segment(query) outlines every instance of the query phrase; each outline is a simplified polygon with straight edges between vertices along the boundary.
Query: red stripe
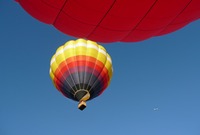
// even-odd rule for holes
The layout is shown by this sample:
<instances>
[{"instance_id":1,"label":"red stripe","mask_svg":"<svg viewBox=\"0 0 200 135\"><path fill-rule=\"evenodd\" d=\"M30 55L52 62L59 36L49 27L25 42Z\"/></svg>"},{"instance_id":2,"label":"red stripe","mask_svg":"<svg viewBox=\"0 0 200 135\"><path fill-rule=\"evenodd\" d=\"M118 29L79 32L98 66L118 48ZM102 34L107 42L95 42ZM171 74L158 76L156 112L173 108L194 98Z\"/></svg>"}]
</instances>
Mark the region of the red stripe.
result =
<instances>
[{"instance_id":1,"label":"red stripe","mask_svg":"<svg viewBox=\"0 0 200 135\"><path fill-rule=\"evenodd\" d=\"M110 78L109 77L108 71L102 62L92 57L88 56L74 56L76 57L71 57L61 63L56 70L57 71L53 74L60 80L63 80L68 76L73 73L78 72L88 72L92 73L92 71L95 76L98 76L99 80L101 80L103 85L104 85L104 88L106 88L108 84ZM63 74L65 74L65 78L63 78ZM54 81L56 85L57 82Z\"/></svg>"}]
</instances>

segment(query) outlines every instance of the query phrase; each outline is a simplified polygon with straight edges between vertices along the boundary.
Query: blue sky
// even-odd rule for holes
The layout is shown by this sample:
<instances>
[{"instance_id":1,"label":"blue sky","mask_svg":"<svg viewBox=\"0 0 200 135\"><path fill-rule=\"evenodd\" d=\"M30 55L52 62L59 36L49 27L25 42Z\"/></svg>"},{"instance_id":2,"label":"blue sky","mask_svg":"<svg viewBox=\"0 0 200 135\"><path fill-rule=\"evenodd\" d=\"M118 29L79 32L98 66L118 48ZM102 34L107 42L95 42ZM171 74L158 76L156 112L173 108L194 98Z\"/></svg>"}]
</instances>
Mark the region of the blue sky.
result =
<instances>
[{"instance_id":1,"label":"blue sky","mask_svg":"<svg viewBox=\"0 0 200 135\"><path fill-rule=\"evenodd\" d=\"M87 108L83 111L77 110L77 103L62 96L54 87L49 76L49 64L51 58L58 46L71 39L76 39L60 32L53 27L40 22L30 16L14 1L4 0L0 2L0 28L0 53L1 61L0 68L1 72L0 83L0 135L64 135L68 134L77 135L81 134L86 135L112 135L200 135L200 129L200 52L200 20L192 23L178 31L161 37L156 37L142 42L134 43L122 43L102 44L107 50L111 56L113 61L114 73L111 84L101 96L89 102ZM154 108L159 108L155 112Z\"/></svg>"}]
</instances>

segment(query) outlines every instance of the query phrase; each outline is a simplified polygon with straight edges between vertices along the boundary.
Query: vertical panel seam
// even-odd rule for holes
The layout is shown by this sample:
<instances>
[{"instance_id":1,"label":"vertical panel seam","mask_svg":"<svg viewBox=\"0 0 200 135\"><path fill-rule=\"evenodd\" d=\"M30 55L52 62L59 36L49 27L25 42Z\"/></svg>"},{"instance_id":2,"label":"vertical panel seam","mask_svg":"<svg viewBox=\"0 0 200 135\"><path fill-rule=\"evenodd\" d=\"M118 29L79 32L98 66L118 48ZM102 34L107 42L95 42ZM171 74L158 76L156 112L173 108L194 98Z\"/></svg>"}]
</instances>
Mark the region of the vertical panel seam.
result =
<instances>
[{"instance_id":1,"label":"vertical panel seam","mask_svg":"<svg viewBox=\"0 0 200 135\"><path fill-rule=\"evenodd\" d=\"M94 32L105 18L108 14L111 9L112 9L116 2L116 0L114 0L110 7L107 11L105 15L104 13L104 15L97 25L95 27L86 37L86 38L90 37L90 34L91 36Z\"/></svg>"}]
</instances>

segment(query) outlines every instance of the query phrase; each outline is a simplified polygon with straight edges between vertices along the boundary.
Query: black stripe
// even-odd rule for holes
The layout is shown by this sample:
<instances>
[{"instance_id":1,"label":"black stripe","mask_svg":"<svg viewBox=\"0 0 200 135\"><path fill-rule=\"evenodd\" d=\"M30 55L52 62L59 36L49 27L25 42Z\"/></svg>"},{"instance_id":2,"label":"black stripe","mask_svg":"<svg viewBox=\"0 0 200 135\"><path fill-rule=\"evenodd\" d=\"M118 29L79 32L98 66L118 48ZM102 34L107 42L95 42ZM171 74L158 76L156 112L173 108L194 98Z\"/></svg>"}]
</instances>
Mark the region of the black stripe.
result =
<instances>
[{"instance_id":1,"label":"black stripe","mask_svg":"<svg viewBox=\"0 0 200 135\"><path fill-rule=\"evenodd\" d=\"M90 92L90 98L89 100L94 98L98 96L103 89L103 84L102 84L103 82L101 78L101 80L93 74L92 73L87 73L83 72L81 74L83 73L84 73L85 77L79 80L81 81L79 82L78 74L79 76L80 74L81 73L75 73L71 74L71 76L69 76L65 79L67 80L62 83L66 85L64 86L66 86L68 87L63 88L62 86L62 91L67 94L68 94L70 95L67 95L69 98L74 100L79 101L86 93L82 92L75 97L74 96L73 94L69 94L69 93L74 93L74 91L76 92L78 90L89 90ZM68 85L73 86L71 87L67 86ZM69 84L67 82L67 81L71 83ZM72 76L72 78L70 77ZM76 83L73 83L74 82Z\"/></svg>"}]
</instances>

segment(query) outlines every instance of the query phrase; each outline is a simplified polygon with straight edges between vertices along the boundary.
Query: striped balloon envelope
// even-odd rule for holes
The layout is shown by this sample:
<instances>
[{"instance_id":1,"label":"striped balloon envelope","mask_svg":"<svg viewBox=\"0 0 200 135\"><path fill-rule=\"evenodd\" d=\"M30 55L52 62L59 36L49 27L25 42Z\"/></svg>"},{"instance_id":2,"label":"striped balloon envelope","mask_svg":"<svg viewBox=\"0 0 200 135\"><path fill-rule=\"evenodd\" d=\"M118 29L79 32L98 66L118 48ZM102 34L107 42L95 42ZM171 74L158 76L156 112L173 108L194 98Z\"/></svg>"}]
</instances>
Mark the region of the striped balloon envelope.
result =
<instances>
[{"instance_id":1,"label":"striped balloon envelope","mask_svg":"<svg viewBox=\"0 0 200 135\"><path fill-rule=\"evenodd\" d=\"M63 45L58 48L56 52L53 56L51 60L50 67L50 76L52 80L55 87L66 97L79 102L79 109L82 110L86 107L85 101L90 100L98 96L107 88L110 83L112 76L113 71L111 58L109 54L106 52L105 48L95 42L89 40L81 39L76 40L72 40L67 42Z\"/></svg>"}]
</instances>

